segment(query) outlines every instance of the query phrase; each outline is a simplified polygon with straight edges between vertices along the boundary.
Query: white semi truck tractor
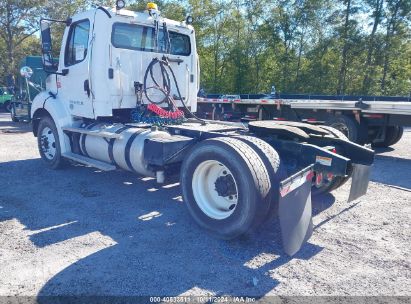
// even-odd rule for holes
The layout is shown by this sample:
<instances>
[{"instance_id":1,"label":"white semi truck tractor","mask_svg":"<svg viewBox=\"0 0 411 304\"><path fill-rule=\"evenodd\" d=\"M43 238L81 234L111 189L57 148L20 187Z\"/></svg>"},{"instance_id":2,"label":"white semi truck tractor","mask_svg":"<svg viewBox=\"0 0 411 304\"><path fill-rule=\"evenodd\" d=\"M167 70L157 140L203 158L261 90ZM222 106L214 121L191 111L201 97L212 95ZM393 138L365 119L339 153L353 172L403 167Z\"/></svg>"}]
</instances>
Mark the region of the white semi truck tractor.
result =
<instances>
[{"instance_id":1,"label":"white semi truck tractor","mask_svg":"<svg viewBox=\"0 0 411 304\"><path fill-rule=\"evenodd\" d=\"M154 3L149 3L145 12L133 12L124 9L124 1L118 1L114 9L96 7L63 20L41 19L42 56L44 69L48 74L45 91L37 95L32 104L31 115L34 134L37 138L40 157L49 168L57 169L73 161L108 171L121 168L141 175L154 177L162 184L169 176L179 174L182 196L189 213L197 224L217 237L230 240L248 232L274 216L278 216L284 250L289 255L295 254L312 233L311 195L332 191L353 177L349 200L353 200L364 194L368 188L369 172L375 155L372 150L349 141L336 129L294 122L256 121L246 125L201 120L195 115L199 85L199 64L192 18L188 16L185 21L175 21L164 18ZM55 22L65 25L58 62L53 57L51 28Z\"/></svg>"}]
</instances>

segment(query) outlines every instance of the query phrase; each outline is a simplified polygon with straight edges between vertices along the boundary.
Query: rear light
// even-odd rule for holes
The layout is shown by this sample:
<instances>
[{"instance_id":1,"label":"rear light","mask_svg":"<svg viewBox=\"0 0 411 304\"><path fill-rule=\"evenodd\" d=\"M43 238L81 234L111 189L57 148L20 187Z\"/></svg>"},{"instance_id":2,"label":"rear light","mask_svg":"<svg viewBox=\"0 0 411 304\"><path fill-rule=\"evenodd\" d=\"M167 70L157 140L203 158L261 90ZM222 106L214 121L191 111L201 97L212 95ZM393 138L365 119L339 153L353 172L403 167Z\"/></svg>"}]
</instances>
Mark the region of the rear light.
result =
<instances>
[{"instance_id":1,"label":"rear light","mask_svg":"<svg viewBox=\"0 0 411 304\"><path fill-rule=\"evenodd\" d=\"M382 114L363 114L363 117L370 118L380 119L384 117L384 115Z\"/></svg>"},{"instance_id":2,"label":"rear light","mask_svg":"<svg viewBox=\"0 0 411 304\"><path fill-rule=\"evenodd\" d=\"M323 176L322 173L317 173L316 176L316 183L317 185L321 185L323 180Z\"/></svg>"},{"instance_id":3,"label":"rear light","mask_svg":"<svg viewBox=\"0 0 411 304\"><path fill-rule=\"evenodd\" d=\"M314 176L314 172L312 171L310 171L307 175L306 180L308 181L312 181L312 180Z\"/></svg>"}]
</instances>

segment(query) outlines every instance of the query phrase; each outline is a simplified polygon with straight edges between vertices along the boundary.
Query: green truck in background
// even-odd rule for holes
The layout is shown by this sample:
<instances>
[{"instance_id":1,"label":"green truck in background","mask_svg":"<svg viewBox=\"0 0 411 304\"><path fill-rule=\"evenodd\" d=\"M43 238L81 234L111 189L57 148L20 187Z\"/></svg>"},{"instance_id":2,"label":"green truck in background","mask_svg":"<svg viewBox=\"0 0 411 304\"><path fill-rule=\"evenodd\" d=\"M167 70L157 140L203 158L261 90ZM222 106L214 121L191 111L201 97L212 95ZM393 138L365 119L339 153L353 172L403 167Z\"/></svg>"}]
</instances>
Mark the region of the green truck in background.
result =
<instances>
[{"instance_id":1,"label":"green truck in background","mask_svg":"<svg viewBox=\"0 0 411 304\"><path fill-rule=\"evenodd\" d=\"M45 86L45 82L47 75L44 71L42 64L42 60L40 56L27 56L21 61L20 66L20 70L24 67L29 67L32 71L31 78L27 79L19 75L17 82L17 86L15 91L15 95L11 103L10 111L12 121L16 122L21 121L30 121L30 116L31 102L34 98Z\"/></svg>"},{"instance_id":2,"label":"green truck in background","mask_svg":"<svg viewBox=\"0 0 411 304\"><path fill-rule=\"evenodd\" d=\"M0 87L0 107L4 110L8 112L12 111L11 110L11 105L13 98L13 94L9 93L9 89L6 87Z\"/></svg>"}]
</instances>

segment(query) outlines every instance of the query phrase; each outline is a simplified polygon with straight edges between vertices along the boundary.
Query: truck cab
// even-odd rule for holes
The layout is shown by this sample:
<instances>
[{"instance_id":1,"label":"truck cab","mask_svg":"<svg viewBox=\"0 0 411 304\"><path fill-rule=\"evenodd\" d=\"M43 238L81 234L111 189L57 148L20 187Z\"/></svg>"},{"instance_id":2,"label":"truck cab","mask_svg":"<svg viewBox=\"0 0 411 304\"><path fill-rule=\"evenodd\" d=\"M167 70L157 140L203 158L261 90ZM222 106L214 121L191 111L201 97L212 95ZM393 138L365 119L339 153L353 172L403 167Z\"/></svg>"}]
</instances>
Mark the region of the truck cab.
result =
<instances>
[{"instance_id":1,"label":"truck cab","mask_svg":"<svg viewBox=\"0 0 411 304\"><path fill-rule=\"evenodd\" d=\"M117 0L116 9L110 10L100 7L78 14L64 21L43 19L41 25L43 68L50 74L46 81L46 90L36 96L32 104L33 132L37 139L39 154L46 165L52 169L63 168L69 160L105 171L111 171L119 168L145 176L155 177L158 183L164 183L166 178L179 174L182 195L189 212L198 224L218 237L225 239L233 239L253 229L278 212L285 252L290 255L295 254L312 233L311 204L311 188L316 187L319 192L328 192L339 187L353 175L353 180L349 199L353 200L365 194L368 186L369 174L374 155L372 150L350 143L332 130L291 122L282 125L271 121L249 123L248 127L238 124L228 124L202 120L196 116L199 73L194 31L187 16L186 23L162 18L155 4L149 3L145 12L139 13L123 10L124 0ZM58 63L53 60L50 26L51 21L63 23L65 27Z\"/></svg>"},{"instance_id":2,"label":"truck cab","mask_svg":"<svg viewBox=\"0 0 411 304\"><path fill-rule=\"evenodd\" d=\"M144 81L145 72L147 67L154 58L162 58L167 60L175 73L179 75L178 84L182 98L188 108L196 112L197 94L199 86L199 79L198 58L193 27L184 21L180 22L162 18L157 11L135 12L123 9L119 10L110 10L100 7L72 16L66 23L58 63L55 70L47 79L47 90L56 95L65 106L66 110L70 115L84 118L95 119L99 117L110 117L136 107L136 95L138 88ZM153 87L148 93L153 100L162 100L163 91L154 89L155 83L149 83ZM175 86L171 90L171 95L176 101L177 106L181 106ZM46 31L50 25L50 21L42 20L46 25ZM144 95L140 103L148 103ZM42 23L42 35L47 34ZM159 68L154 73L161 73Z\"/></svg>"}]
</instances>

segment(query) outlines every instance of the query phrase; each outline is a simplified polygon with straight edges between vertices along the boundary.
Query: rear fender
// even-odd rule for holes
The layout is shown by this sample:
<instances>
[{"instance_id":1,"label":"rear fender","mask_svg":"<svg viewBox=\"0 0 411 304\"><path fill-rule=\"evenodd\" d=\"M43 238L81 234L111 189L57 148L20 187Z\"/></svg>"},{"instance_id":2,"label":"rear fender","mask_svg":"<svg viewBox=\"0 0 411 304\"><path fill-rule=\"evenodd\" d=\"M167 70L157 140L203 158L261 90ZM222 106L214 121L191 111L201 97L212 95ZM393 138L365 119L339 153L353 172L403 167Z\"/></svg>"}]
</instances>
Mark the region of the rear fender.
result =
<instances>
[{"instance_id":1,"label":"rear fender","mask_svg":"<svg viewBox=\"0 0 411 304\"><path fill-rule=\"evenodd\" d=\"M315 164L314 169L317 172L330 173L336 176L346 176L349 171L348 169L351 164L351 160L345 156L334 153L325 148L311 144L292 141L287 141L271 139L272 140L267 140L277 151L282 159L291 159L296 162L296 168L304 168L313 164Z\"/></svg>"},{"instance_id":2,"label":"rear fender","mask_svg":"<svg viewBox=\"0 0 411 304\"><path fill-rule=\"evenodd\" d=\"M339 153L345 157L350 159L353 164L359 164L363 165L368 166L372 165L374 161L374 154L375 154L373 150L365 146L360 145L353 142L337 138L333 138L318 136L311 136L310 140L310 144L321 146L325 146L329 145L336 146L340 147Z\"/></svg>"}]
</instances>

